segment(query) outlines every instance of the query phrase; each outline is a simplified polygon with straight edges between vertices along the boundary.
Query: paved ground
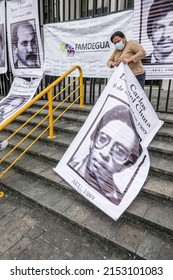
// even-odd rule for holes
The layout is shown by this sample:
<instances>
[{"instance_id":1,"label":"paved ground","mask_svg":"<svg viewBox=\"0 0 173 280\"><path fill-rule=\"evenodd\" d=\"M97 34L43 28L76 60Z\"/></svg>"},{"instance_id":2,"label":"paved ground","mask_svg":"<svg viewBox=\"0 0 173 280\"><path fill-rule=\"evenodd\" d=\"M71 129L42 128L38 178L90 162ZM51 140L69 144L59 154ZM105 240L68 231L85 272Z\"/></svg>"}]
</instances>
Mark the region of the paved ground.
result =
<instances>
[{"instance_id":1,"label":"paved ground","mask_svg":"<svg viewBox=\"0 0 173 280\"><path fill-rule=\"evenodd\" d=\"M35 205L31 202L13 193L10 193L6 190L0 188L0 192L5 191L5 196L0 199L0 260L14 260L12 259L22 260L28 259L39 260L80 259L94 259L133 259L133 256L126 253L120 253L118 250L113 252L110 244L99 243L97 240L82 232L78 229L70 226L67 222L61 220L53 214Z\"/></svg>"}]
</instances>

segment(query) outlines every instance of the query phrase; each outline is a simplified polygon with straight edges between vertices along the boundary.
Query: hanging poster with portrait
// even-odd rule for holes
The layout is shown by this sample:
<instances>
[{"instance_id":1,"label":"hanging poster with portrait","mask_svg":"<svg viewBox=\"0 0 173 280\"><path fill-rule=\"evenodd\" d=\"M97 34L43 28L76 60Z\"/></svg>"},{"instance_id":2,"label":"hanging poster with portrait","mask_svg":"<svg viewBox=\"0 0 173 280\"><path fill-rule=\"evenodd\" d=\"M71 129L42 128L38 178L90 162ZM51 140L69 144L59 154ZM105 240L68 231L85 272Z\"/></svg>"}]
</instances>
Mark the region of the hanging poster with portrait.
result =
<instances>
[{"instance_id":1,"label":"hanging poster with portrait","mask_svg":"<svg viewBox=\"0 0 173 280\"><path fill-rule=\"evenodd\" d=\"M45 72L47 75L60 76L65 72L75 65L80 65L82 68L84 77L110 78L114 70L107 67L107 61L111 55L115 48L114 44L110 41L110 38L115 29L123 31L129 41L133 36L133 20L134 10L128 10L126 11L122 11L99 17L84 19L62 22L47 24L45 24L43 29L44 35L45 65Z\"/></svg>"},{"instance_id":2,"label":"hanging poster with portrait","mask_svg":"<svg viewBox=\"0 0 173 280\"><path fill-rule=\"evenodd\" d=\"M32 99L41 81L41 77L33 79L30 81L25 80L27 79L15 77L12 84L9 92L7 96L0 101L0 125L20 109L29 101Z\"/></svg>"},{"instance_id":3,"label":"hanging poster with portrait","mask_svg":"<svg viewBox=\"0 0 173 280\"><path fill-rule=\"evenodd\" d=\"M5 0L0 0L0 74L6 73L7 71L7 64L6 45L6 33L5 16Z\"/></svg>"},{"instance_id":4,"label":"hanging poster with portrait","mask_svg":"<svg viewBox=\"0 0 173 280\"><path fill-rule=\"evenodd\" d=\"M16 0L7 0L7 19L8 17L7 25L8 41L10 62L12 70L14 76L27 77L34 77L43 75L43 53L40 34L40 28L38 16L38 0L24 0L20 1Z\"/></svg>"},{"instance_id":5,"label":"hanging poster with portrait","mask_svg":"<svg viewBox=\"0 0 173 280\"><path fill-rule=\"evenodd\" d=\"M163 123L158 118L149 101L134 75L128 66L121 63L118 68L114 69L114 72L108 83L79 132L54 170L58 174L72 187L83 196L116 221L137 195L142 187L147 177L150 165L150 160L147 148L156 133Z\"/></svg>"},{"instance_id":6,"label":"hanging poster with portrait","mask_svg":"<svg viewBox=\"0 0 173 280\"><path fill-rule=\"evenodd\" d=\"M134 4L134 25L135 27L133 31L134 35L134 38L138 40L145 49L147 53L145 57L142 62L146 70L146 79L150 80L151 79L172 79L173 77L173 19L173 0L135 0Z\"/></svg>"}]
</instances>

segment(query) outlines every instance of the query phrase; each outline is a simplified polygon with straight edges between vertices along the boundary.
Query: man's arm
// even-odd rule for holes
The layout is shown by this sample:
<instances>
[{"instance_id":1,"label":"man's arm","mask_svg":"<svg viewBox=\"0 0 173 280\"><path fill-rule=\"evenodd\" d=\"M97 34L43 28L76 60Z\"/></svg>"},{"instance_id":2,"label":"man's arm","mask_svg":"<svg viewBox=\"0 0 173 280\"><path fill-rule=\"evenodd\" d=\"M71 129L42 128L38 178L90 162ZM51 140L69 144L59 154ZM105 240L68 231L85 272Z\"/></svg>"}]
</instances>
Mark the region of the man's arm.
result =
<instances>
[{"instance_id":1,"label":"man's arm","mask_svg":"<svg viewBox=\"0 0 173 280\"><path fill-rule=\"evenodd\" d=\"M118 59L119 60L115 60L115 57L116 51L114 51L111 56L107 62L107 66L110 68L112 68L119 65L121 61Z\"/></svg>"},{"instance_id":2,"label":"man's arm","mask_svg":"<svg viewBox=\"0 0 173 280\"><path fill-rule=\"evenodd\" d=\"M146 56L146 52L142 45L137 42L138 41L132 40L129 42L131 45L132 50L135 54L129 58L127 63L133 62L135 63L140 60L141 60Z\"/></svg>"}]
</instances>

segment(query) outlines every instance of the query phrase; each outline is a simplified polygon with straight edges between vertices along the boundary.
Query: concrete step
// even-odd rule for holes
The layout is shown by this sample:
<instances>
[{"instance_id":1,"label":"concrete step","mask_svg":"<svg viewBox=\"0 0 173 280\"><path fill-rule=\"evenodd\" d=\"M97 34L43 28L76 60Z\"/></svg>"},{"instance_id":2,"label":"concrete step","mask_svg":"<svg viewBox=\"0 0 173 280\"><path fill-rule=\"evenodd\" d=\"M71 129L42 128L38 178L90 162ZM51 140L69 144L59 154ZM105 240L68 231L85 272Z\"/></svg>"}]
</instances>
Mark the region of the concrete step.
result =
<instances>
[{"instance_id":1,"label":"concrete step","mask_svg":"<svg viewBox=\"0 0 173 280\"><path fill-rule=\"evenodd\" d=\"M80 104L75 104L69 109L71 110L66 112L66 113L70 112L73 113L77 112L79 114L84 114L88 115L93 108L94 105L88 105L88 104L81 108L79 105ZM157 111L158 118L162 120L163 120L166 125L170 125L173 124L173 114L158 112ZM39 109L44 105L46 101L44 100L39 100L39 101L35 103L32 107L27 110L30 111L34 112ZM68 104L70 103L66 102L62 104L61 105L58 109L60 111L64 110L65 109L70 105ZM53 103L54 108L61 103L55 100Z\"/></svg>"},{"instance_id":2,"label":"concrete step","mask_svg":"<svg viewBox=\"0 0 173 280\"><path fill-rule=\"evenodd\" d=\"M74 104L70 109L70 110L65 113L55 124L54 127L55 135L64 131L72 132L77 133L82 125L85 121L90 111L93 107L94 106L87 106L80 108L78 104ZM161 127L156 136L155 139L158 139L158 141L167 141L172 142L173 140L173 131L172 127L173 119L171 114L158 113L159 118L163 120L164 122L163 126ZM42 101L37 102L34 106L28 109L23 115L19 116L15 122L8 127L9 129L12 125L12 130L15 124L16 129L17 129L19 125L23 124L30 117L42 106L44 105L46 101L44 100L40 100ZM39 116L36 116L31 122L29 126L37 124L39 120L40 122L47 115L48 111L45 109L39 113ZM66 104L61 104L62 108L58 108L58 109L59 110L54 113L54 117L57 117L62 111L62 110L66 109L69 104L65 103ZM46 127L47 123L48 125L48 120L45 120L41 127ZM55 101L55 106L59 104L60 103ZM78 116L76 119L76 115Z\"/></svg>"},{"instance_id":3,"label":"concrete step","mask_svg":"<svg viewBox=\"0 0 173 280\"><path fill-rule=\"evenodd\" d=\"M29 159L29 154L33 157L31 158L32 163L27 169L26 167L26 172L29 172L31 174L30 166L39 166L39 170L44 170L45 166L44 163L46 163L48 168L50 163L50 169L56 166L62 156L74 137L67 133L65 135L64 133L54 139L50 139L44 136L35 144L28 150L27 155L28 157L26 161L27 163ZM170 143L165 142L164 145L160 142L154 140L151 144L150 154L151 162L150 172L149 174L172 181L173 181L172 163L172 159L170 158L169 154L171 154L173 149ZM9 143L9 147L3 151L2 150L1 156L5 155L10 148L13 148L16 144L20 142L25 134L28 133L27 128L25 128L25 133L21 132L12 139L11 139ZM18 150L23 152L37 135L33 135L19 146ZM10 125L8 129L10 131L2 131L1 134L5 140L9 136L12 129L16 129L15 123ZM155 184L155 195L167 197L167 193L161 192L159 191L157 195L157 187ZM51 177L51 181L47 175L45 179L43 173L41 179L47 180L50 183L52 183L52 171L50 171ZM26 166L20 163L18 164L17 162L16 167L20 170L21 167ZM12 154L9 159L5 160L8 162L12 162L10 161L16 157ZM153 154L153 150L157 152ZM40 162L37 162L39 158ZM36 176L38 176L37 171ZM162 156L159 155L162 154ZM33 162L36 161L36 163Z\"/></svg>"},{"instance_id":4,"label":"concrete step","mask_svg":"<svg viewBox=\"0 0 173 280\"><path fill-rule=\"evenodd\" d=\"M32 157L28 154L25 154L15 165L15 170L16 170L21 173L25 174L25 176L30 176L33 178L37 178L50 185L58 187L62 187L63 189L67 189L74 193L74 190L59 177L53 170L53 169L56 165L55 163L50 160L51 161L41 161L39 157ZM144 187L142 192L145 196L145 193L149 193L153 196L152 199L153 201L157 196L157 200L158 199L162 198L164 200L169 204L170 200L172 204L173 192L173 182L167 181L167 185L165 188L167 191L169 188L169 194L168 196L168 191L166 192L162 188L162 192L158 192L157 189L158 187L161 191L161 187L163 188L163 180L159 180L157 177L151 176L147 181ZM6 163L10 163L19 153L20 152L16 151L15 150L14 155L9 156L9 158L4 162ZM137 207L137 209L136 210L136 205L133 209L133 213L134 215L138 215L138 211L139 211L141 215L142 204L141 202L141 208ZM152 191L150 191L151 187L149 186L152 186ZM166 186L166 180L165 182L164 180L165 184ZM3 183L3 179L2 177L2 181ZM155 184L155 189L154 187Z\"/></svg>"},{"instance_id":5,"label":"concrete step","mask_svg":"<svg viewBox=\"0 0 173 280\"><path fill-rule=\"evenodd\" d=\"M70 111L71 113L78 112L78 114L83 114L81 115L85 114L88 115L92 109L93 107L93 105L85 105L82 107L80 107L78 103L74 103L72 107L70 107ZM70 103L66 102L64 103L54 100L53 103L53 108L54 108L60 105L60 107L58 107L58 111L60 112L68 107ZM44 100L40 100L36 102L33 106L28 109L28 111L34 111L34 112L39 109L46 104L46 101ZM68 110L67 112L69 112Z\"/></svg>"},{"instance_id":6,"label":"concrete step","mask_svg":"<svg viewBox=\"0 0 173 280\"><path fill-rule=\"evenodd\" d=\"M165 127L165 123L160 129L156 136L149 146L149 150L154 152L157 151L158 153L163 154L163 157L168 155L168 153L170 157L172 155L172 151L173 131L172 127ZM65 118L63 117L56 122L54 126L54 135L58 137L59 138L61 133L66 131L67 135L71 133L74 137L79 131L87 116L83 116L82 119L78 118L77 117L78 121L74 121L75 117L77 116L72 114L66 115L69 116ZM11 131L17 130L19 126L29 119L27 115L24 115L19 117L16 121L9 125L6 131L13 132ZM44 114L39 116L35 117L29 124L19 132L24 134L22 135L29 133L40 120L44 118ZM41 130L46 128L48 124L48 120L45 121L45 122L41 124L40 128L38 129L39 133ZM36 136L39 134L36 132L32 134ZM2 131L1 134L2 136ZM48 132L47 135L48 137Z\"/></svg>"},{"instance_id":7,"label":"concrete step","mask_svg":"<svg viewBox=\"0 0 173 280\"><path fill-rule=\"evenodd\" d=\"M82 114L82 110L80 114L79 115L78 111L70 112L67 111L66 113L61 116L58 121L59 123L59 120L61 121L65 120L68 123L66 124L72 125L73 123L73 126L75 121L75 124L79 124L81 126L85 121L88 115L89 114ZM34 112L34 108L31 112L31 110L27 110L27 113L18 117L17 121L24 122L28 120L33 114ZM47 110L43 110L40 114L33 119L32 122L35 122L35 119L40 121L40 120L44 118L48 115L48 111ZM54 118L54 119L60 115L61 113L62 112L58 110L58 111L53 114ZM78 118L76 118L76 113L78 114ZM56 122L55 125L57 124ZM48 123L48 120L47 121Z\"/></svg>"},{"instance_id":8,"label":"concrete step","mask_svg":"<svg viewBox=\"0 0 173 280\"><path fill-rule=\"evenodd\" d=\"M160 119L164 121L166 123L173 124L173 114L165 113L163 113L157 112L157 114L159 118Z\"/></svg>"},{"instance_id":9,"label":"concrete step","mask_svg":"<svg viewBox=\"0 0 173 280\"><path fill-rule=\"evenodd\" d=\"M161 178L173 181L173 169L172 158L163 158L156 155L151 154L150 157L150 168L151 174L157 174L157 176L161 177Z\"/></svg>"},{"instance_id":10,"label":"concrete step","mask_svg":"<svg viewBox=\"0 0 173 280\"><path fill-rule=\"evenodd\" d=\"M56 130L55 137L56 138L49 138L49 131L46 131L44 135L39 138L40 140L41 141L50 145L59 145L63 146L67 148L69 146L76 134L75 132L70 131L67 129L60 133L59 134ZM17 130L19 126L17 123L13 123L15 124L10 124L5 130L1 132L1 136L4 140L12 134L14 130ZM31 132L31 130L35 127L31 124L30 124L23 128L17 133L21 139ZM39 127L29 135L29 139L35 140L43 131L46 128L44 127Z\"/></svg>"},{"instance_id":11,"label":"concrete step","mask_svg":"<svg viewBox=\"0 0 173 280\"><path fill-rule=\"evenodd\" d=\"M73 133L77 134L77 133L80 129L84 122L83 120L74 121L74 119L72 119L69 115L69 118L60 118L54 125L54 130L55 134L59 134L61 132L66 131L69 133ZM42 120L39 115L39 117L35 117L31 122L30 120L29 127L33 126L33 127L39 123ZM28 117L26 116L21 116L20 119L17 120L16 123L20 123L20 125L24 123L24 122L28 120ZM49 123L48 119L42 123L40 127L45 128L49 125Z\"/></svg>"},{"instance_id":12,"label":"concrete step","mask_svg":"<svg viewBox=\"0 0 173 280\"><path fill-rule=\"evenodd\" d=\"M31 147L25 155L17 162L15 166L19 171L19 172L23 172L28 173L35 177L37 176L41 179L48 182L48 183L53 184L57 182L57 178L52 170L57 164L66 150L63 146L59 146L53 145L48 147L44 142L39 141ZM162 160L160 161L160 165L158 165L159 158L152 156L150 171L151 169L150 174L155 174L154 178L159 178L156 184L153 184L152 192L150 192L151 186L150 181L151 179L148 180L145 185L144 191L151 193L159 197L165 197L171 200L172 198L172 192L168 192L166 187L158 191L158 187L159 180L164 181L166 175L169 180L169 186L170 190L172 190L173 180L169 179L172 178L172 167L171 163L167 159L166 165L162 164ZM19 149L12 153L5 161L9 165L15 158L21 154L30 142L27 139L26 143L22 144ZM14 145L22 139L17 136L9 146L5 150L0 153L2 157L7 154L8 150L9 152ZM161 176L163 176L164 180L161 180ZM163 185L163 182L160 184ZM149 184L149 187L146 186Z\"/></svg>"},{"instance_id":13,"label":"concrete step","mask_svg":"<svg viewBox=\"0 0 173 280\"><path fill-rule=\"evenodd\" d=\"M169 141L164 140L164 141L159 140L157 139L159 138L155 139L151 142L149 146L149 150L150 154L154 154L158 156L158 157L167 158L169 157L169 159L173 159L173 143Z\"/></svg>"},{"instance_id":14,"label":"concrete step","mask_svg":"<svg viewBox=\"0 0 173 280\"><path fill-rule=\"evenodd\" d=\"M130 260L135 257L131 254L126 253L112 245L98 240L87 233L72 225L67 221L63 220L55 214L39 206L18 193L9 190L9 188L0 187L0 189L6 194L0 200L0 210L1 222L0 231L1 235L0 260L70 260L123 260Z\"/></svg>"},{"instance_id":15,"label":"concrete step","mask_svg":"<svg viewBox=\"0 0 173 280\"><path fill-rule=\"evenodd\" d=\"M40 138L39 142L38 142L31 147L28 152L29 153L38 157L40 156L40 158L46 160L56 163L59 162L56 160L59 160L74 138L76 134L75 132L70 130L68 127L66 131L65 128L63 132L59 133L57 137L53 139L47 138L48 134L44 136L44 135ZM169 142L164 141L163 143L158 140L153 140L149 147L149 150L151 162L151 166L150 170L156 174L157 172L161 177L162 173L164 177L167 176L167 179L173 180L173 169L172 165L173 151L173 145ZM22 139L32 128L32 126L29 127L27 126L13 138L10 140L9 144L13 147L22 140ZM26 141L19 146L22 151L27 148L31 141L35 139L41 131L39 128L38 132L34 132ZM3 136L4 139L8 138L14 129L18 129L16 128L15 123L10 125L6 131L1 131L1 137ZM46 145L49 145L49 150L46 149ZM2 153L3 156L6 152L5 150ZM80 127L76 128L79 132ZM46 154L48 155L46 158Z\"/></svg>"},{"instance_id":16,"label":"concrete step","mask_svg":"<svg viewBox=\"0 0 173 280\"><path fill-rule=\"evenodd\" d=\"M27 177L23 174L17 173L13 170L9 174L5 175L1 183L2 185L18 192L35 203L53 212L73 226L74 225L80 229L85 231L99 240L105 241L122 250L130 254L137 259L165 259L165 248L173 248L173 241L171 237L173 229L172 218L173 210L169 203L158 200L154 200L149 196L143 196L139 195L133 202L122 217L116 222L114 221L98 209L76 193L61 187L53 188L45 183L35 178Z\"/></svg>"},{"instance_id":17,"label":"concrete step","mask_svg":"<svg viewBox=\"0 0 173 280\"><path fill-rule=\"evenodd\" d=\"M155 137L149 146L149 150L151 163L149 175L142 189L139 194L117 222L114 221L84 198L79 194L55 173L53 169L61 158L85 120L92 107L85 106L85 113L77 106L71 112L71 110L57 122L55 129L56 138L52 139L47 138L48 132L38 140L16 164L13 168L4 175L0 180L0 185L11 190L19 193L34 203L47 209L66 221L73 227L73 225L89 234L100 241L110 243L113 247L117 248L137 259L173 259L173 226L172 222L173 206L173 175L172 158L173 150L171 144L173 125L171 116L161 114L162 119L166 119L163 127L159 130L160 136ZM5 139L25 121L27 120L31 112L39 108L40 104L46 101L41 101L38 105L32 108L28 113L21 116L14 122L1 132L1 138ZM21 144L17 150L10 156L5 161L5 165L10 163L22 151L35 139L45 126L43 125L37 132L33 132L27 141ZM9 145L0 155L2 157L11 148L17 143L29 132L28 127L24 127L14 138L10 140ZM44 118L46 112L44 112L38 117L28 126L31 130L39 120ZM0 170L3 170L4 164L1 164Z\"/></svg>"},{"instance_id":18,"label":"concrete step","mask_svg":"<svg viewBox=\"0 0 173 280\"><path fill-rule=\"evenodd\" d=\"M76 135L64 134L64 133L54 139L52 139L41 137L41 139L28 150L28 154L30 154L35 157L43 161L52 163L57 164L75 136ZM151 150L149 150L151 164L150 165L150 174L173 181L173 173L172 156L173 154L172 147L169 142L165 144L166 149L164 151L164 146L161 142L160 145L163 148L157 149L157 140L155 144L153 141ZM21 133L9 141L9 147L0 153L3 157L11 147L12 149L22 138L25 134ZM31 141L35 139L37 135L33 135L31 137L19 146L20 150L23 151L30 145ZM10 134L6 132L2 132L3 138L6 139ZM15 157L12 155L11 160ZM47 145L50 147L47 149Z\"/></svg>"}]
</instances>

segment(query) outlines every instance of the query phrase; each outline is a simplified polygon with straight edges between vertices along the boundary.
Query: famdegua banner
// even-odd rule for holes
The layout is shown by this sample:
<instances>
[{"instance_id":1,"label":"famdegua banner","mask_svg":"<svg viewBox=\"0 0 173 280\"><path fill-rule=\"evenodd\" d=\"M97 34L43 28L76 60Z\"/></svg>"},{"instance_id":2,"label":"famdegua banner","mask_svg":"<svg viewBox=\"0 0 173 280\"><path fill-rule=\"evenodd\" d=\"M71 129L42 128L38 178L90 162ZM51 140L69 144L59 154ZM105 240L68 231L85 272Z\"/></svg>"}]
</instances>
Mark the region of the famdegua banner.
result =
<instances>
[{"instance_id":1,"label":"famdegua banner","mask_svg":"<svg viewBox=\"0 0 173 280\"><path fill-rule=\"evenodd\" d=\"M14 76L23 77L37 77L43 75L43 53L40 34L40 28L38 16L38 0L24 0L20 1L16 0L7 0L7 19L8 17L7 26L8 36L9 54L11 65L12 71Z\"/></svg>"},{"instance_id":2,"label":"famdegua banner","mask_svg":"<svg viewBox=\"0 0 173 280\"><path fill-rule=\"evenodd\" d=\"M173 19L173 0L135 0L134 4L134 38L139 41L146 50L147 54L143 61L144 66L146 70L146 79L172 79L173 77Z\"/></svg>"},{"instance_id":3,"label":"famdegua banner","mask_svg":"<svg viewBox=\"0 0 173 280\"><path fill-rule=\"evenodd\" d=\"M5 15L5 0L0 0L0 74L6 73L7 71L7 65L6 44L6 32Z\"/></svg>"},{"instance_id":4,"label":"famdegua banner","mask_svg":"<svg viewBox=\"0 0 173 280\"><path fill-rule=\"evenodd\" d=\"M12 115L18 111L23 106L29 101L32 99L40 83L42 78L41 77L28 81L23 78L21 78L15 77L12 84L9 92L7 96L0 101L0 125L5 121Z\"/></svg>"},{"instance_id":5,"label":"famdegua banner","mask_svg":"<svg viewBox=\"0 0 173 280\"><path fill-rule=\"evenodd\" d=\"M134 10L129 10L127 11L123 11L108 15L95 18L80 20L48 24L44 25L44 39L45 61L45 74L49 75L60 76L65 72L75 65L80 65L82 68L84 77L111 77L113 70L107 67L107 61L111 55L114 49L114 44L110 40L111 35L117 30L123 31L126 35L127 39L132 39L133 35L133 20Z\"/></svg>"},{"instance_id":6,"label":"famdegua banner","mask_svg":"<svg viewBox=\"0 0 173 280\"><path fill-rule=\"evenodd\" d=\"M147 177L150 165L150 161L147 148L154 136L163 123L158 118L149 101L134 75L128 66L121 63L118 68L114 69L114 72L108 83L86 121L68 149L54 170L76 190L83 196L116 221L130 204L139 192L143 185Z\"/></svg>"}]
</instances>

